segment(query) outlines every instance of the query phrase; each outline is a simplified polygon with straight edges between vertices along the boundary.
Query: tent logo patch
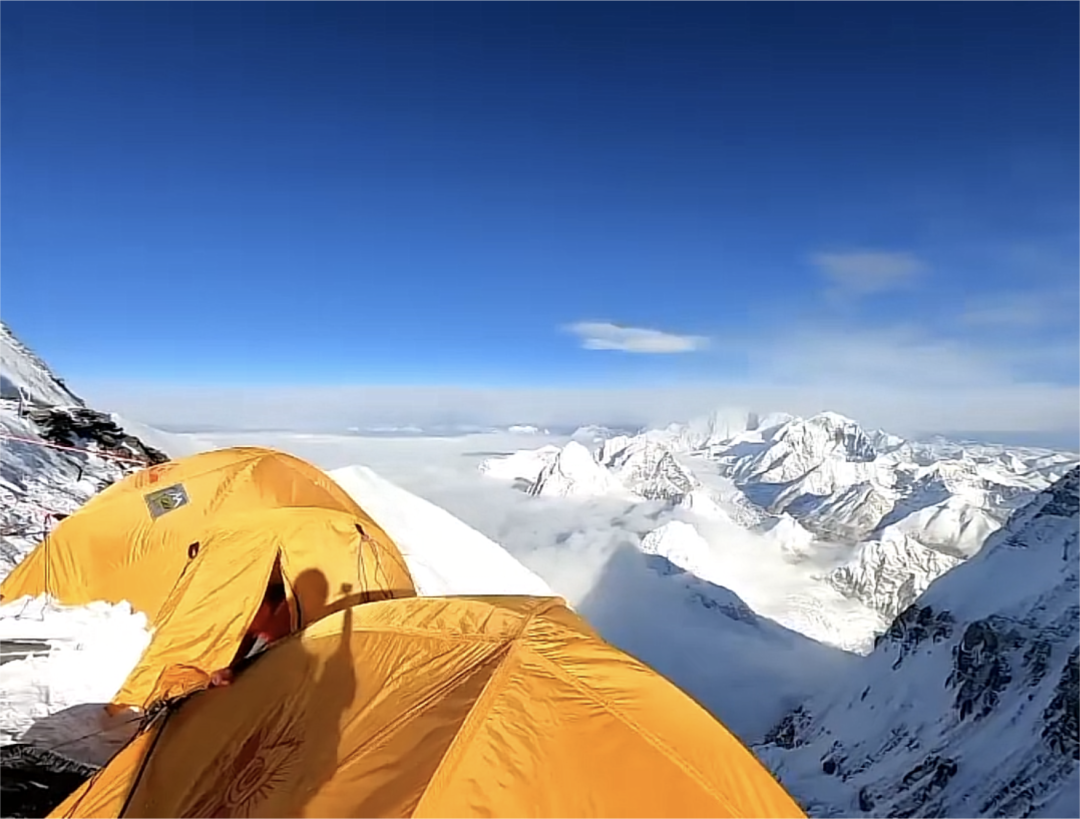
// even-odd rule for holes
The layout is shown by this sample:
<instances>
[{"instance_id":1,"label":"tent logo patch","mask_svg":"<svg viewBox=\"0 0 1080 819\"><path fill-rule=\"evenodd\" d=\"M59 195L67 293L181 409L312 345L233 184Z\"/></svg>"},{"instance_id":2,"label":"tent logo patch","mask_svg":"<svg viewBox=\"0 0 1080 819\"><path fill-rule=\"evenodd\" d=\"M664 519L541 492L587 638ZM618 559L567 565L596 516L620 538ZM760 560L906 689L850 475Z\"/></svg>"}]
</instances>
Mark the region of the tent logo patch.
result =
<instances>
[{"instance_id":1,"label":"tent logo patch","mask_svg":"<svg viewBox=\"0 0 1080 819\"><path fill-rule=\"evenodd\" d=\"M185 489L182 484L175 484L147 494L145 498L151 517L155 519L169 512L179 508L189 503L189 499Z\"/></svg>"},{"instance_id":2,"label":"tent logo patch","mask_svg":"<svg viewBox=\"0 0 1080 819\"><path fill-rule=\"evenodd\" d=\"M186 817L247 817L257 813L258 806L293 775L303 743L298 725L285 715L280 705L247 739L231 759L227 761L219 757L213 764L219 770L216 779L190 809L180 815Z\"/></svg>"}]
</instances>

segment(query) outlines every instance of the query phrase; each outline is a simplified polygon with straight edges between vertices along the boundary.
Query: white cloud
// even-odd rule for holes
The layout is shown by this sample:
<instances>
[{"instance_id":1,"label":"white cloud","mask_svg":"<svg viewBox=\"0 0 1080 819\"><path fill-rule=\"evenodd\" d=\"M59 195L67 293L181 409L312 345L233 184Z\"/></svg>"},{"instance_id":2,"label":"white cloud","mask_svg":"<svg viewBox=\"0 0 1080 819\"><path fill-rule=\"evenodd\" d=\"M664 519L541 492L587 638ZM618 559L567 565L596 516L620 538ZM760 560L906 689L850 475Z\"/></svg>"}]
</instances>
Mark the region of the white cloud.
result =
<instances>
[{"instance_id":1,"label":"white cloud","mask_svg":"<svg viewBox=\"0 0 1080 819\"><path fill-rule=\"evenodd\" d=\"M958 319L967 327L1025 330L1041 328L1067 320L1075 321L1077 310L1077 292L1055 291L1018 291L1009 293L997 293L970 299L966 303Z\"/></svg>"},{"instance_id":2,"label":"white cloud","mask_svg":"<svg viewBox=\"0 0 1080 819\"><path fill-rule=\"evenodd\" d=\"M908 285L926 269L925 263L913 254L907 252L854 251L848 252L817 253L811 256L811 261L829 280L838 294L863 295L892 290Z\"/></svg>"},{"instance_id":3,"label":"white cloud","mask_svg":"<svg viewBox=\"0 0 1080 819\"><path fill-rule=\"evenodd\" d=\"M1010 356L1020 355L1021 350L991 351L956 340L929 335L915 327L891 327L878 330L847 331L798 328L790 330L781 343L750 348L747 354L758 373L779 383L792 384L811 384L826 387L841 384L872 389L945 389L1000 385L1014 382Z\"/></svg>"},{"instance_id":4,"label":"white cloud","mask_svg":"<svg viewBox=\"0 0 1080 819\"><path fill-rule=\"evenodd\" d=\"M689 352L702 349L708 345L708 339L701 336L675 334L653 329L620 326L609 322L579 322L564 328L580 338L584 349L595 350L613 350L644 354L667 354Z\"/></svg>"},{"instance_id":5,"label":"white cloud","mask_svg":"<svg viewBox=\"0 0 1080 819\"><path fill-rule=\"evenodd\" d=\"M354 426L371 427L399 422L427 429L458 424L494 427L526 421L548 428L570 428L588 423L637 426L656 426L701 415L721 407L744 406L760 412L785 411L803 416L830 409L898 434L959 431L1076 434L1080 390L1075 385L1027 384L1010 381L949 383L948 372L961 373L964 359L958 355L947 368L931 371L933 378L890 384L883 373L918 375L918 360L934 365L930 350L916 351L913 358L890 360L888 350L878 346L880 378L871 369L864 378L856 378L857 361L851 359L833 371L819 370L820 378L794 377L786 384L779 373L796 373L800 359L808 368L817 366L812 355L775 361L759 381L734 381L678 387L642 386L619 389L450 389L435 387L212 388L142 387L135 385L103 385L80 391L93 405L160 426L191 430L210 428L241 430L343 431Z\"/></svg>"},{"instance_id":6,"label":"white cloud","mask_svg":"<svg viewBox=\"0 0 1080 819\"><path fill-rule=\"evenodd\" d=\"M638 382L619 388L491 388L400 386L227 387L101 383L79 385L80 393L93 404L151 424L195 431L204 428L343 432L352 428L486 428L526 423L550 429L564 429L592 423L614 426L656 426L697 417L722 407L743 407L760 412L787 411L800 416L833 409L868 425L903 435L933 432L1057 434L1072 447L1078 430L1077 346L1074 341L1020 344L1013 339L974 340L946 337L915 326L896 326L873 330L788 326L779 332L714 340L716 364L735 359L745 365L745 374L681 384Z\"/></svg>"}]
</instances>

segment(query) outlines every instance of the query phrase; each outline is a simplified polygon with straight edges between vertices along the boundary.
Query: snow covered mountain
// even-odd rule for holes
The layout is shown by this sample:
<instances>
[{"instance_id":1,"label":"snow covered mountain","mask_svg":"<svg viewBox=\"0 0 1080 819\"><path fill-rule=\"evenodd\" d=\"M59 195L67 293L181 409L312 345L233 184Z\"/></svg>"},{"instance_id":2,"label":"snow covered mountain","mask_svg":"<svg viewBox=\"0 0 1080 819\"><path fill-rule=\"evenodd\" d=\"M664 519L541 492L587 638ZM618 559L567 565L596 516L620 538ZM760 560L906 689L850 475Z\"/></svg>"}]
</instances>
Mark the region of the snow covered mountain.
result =
<instances>
[{"instance_id":1,"label":"snow covered mountain","mask_svg":"<svg viewBox=\"0 0 1080 819\"><path fill-rule=\"evenodd\" d=\"M895 619L874 650L838 690L811 699L789 714L772 732L759 753L812 814L826 816L1080 816L1080 730L1077 723L1080 704L1080 625L1078 536L1080 532L1080 468L1074 468L1010 517L977 554L938 579Z\"/></svg>"},{"instance_id":2,"label":"snow covered mountain","mask_svg":"<svg viewBox=\"0 0 1080 819\"><path fill-rule=\"evenodd\" d=\"M621 496L632 498L634 494L611 473L595 461L589 450L584 445L572 440L547 461L528 489L529 494L536 496L572 497Z\"/></svg>"},{"instance_id":3,"label":"snow covered mountain","mask_svg":"<svg viewBox=\"0 0 1080 819\"><path fill-rule=\"evenodd\" d=\"M620 436L606 440L600 448L596 457L600 465L610 471L621 484L642 497L651 500L663 500L678 503L700 485L691 472L678 463L672 451L662 443L646 436L625 437Z\"/></svg>"},{"instance_id":4,"label":"snow covered mountain","mask_svg":"<svg viewBox=\"0 0 1080 819\"><path fill-rule=\"evenodd\" d=\"M831 545L818 578L844 595L872 607L886 622L908 606L934 579L977 552L1013 511L1078 463L1077 455L1030 448L962 445L946 441L915 442L878 430L868 432L851 419L830 411L804 419L780 413L763 416L742 412L719 412L702 419L633 435L611 436L597 442L591 461L585 458L579 441L557 470L552 465L563 458L557 446L486 460L480 470L493 477L506 477L511 471L518 486L535 495L620 493L663 502L706 519L730 519L752 531L767 532L787 555L812 562L820 556L814 542ZM552 484L551 472L562 472Z\"/></svg>"},{"instance_id":5,"label":"snow covered mountain","mask_svg":"<svg viewBox=\"0 0 1080 819\"><path fill-rule=\"evenodd\" d=\"M0 398L11 401L23 399L29 404L39 406L84 406L83 401L69 390L63 381L53 374L46 364L14 335L6 324L0 321Z\"/></svg>"}]
</instances>

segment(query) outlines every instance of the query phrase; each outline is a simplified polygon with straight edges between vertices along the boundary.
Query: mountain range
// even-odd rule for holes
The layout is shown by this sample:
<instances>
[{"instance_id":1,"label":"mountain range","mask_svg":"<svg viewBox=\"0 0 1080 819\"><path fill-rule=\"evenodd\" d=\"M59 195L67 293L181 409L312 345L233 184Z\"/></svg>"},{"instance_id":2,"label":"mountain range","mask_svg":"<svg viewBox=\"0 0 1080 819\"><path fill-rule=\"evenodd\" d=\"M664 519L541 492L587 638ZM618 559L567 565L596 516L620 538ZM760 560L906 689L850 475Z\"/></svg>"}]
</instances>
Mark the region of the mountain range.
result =
<instances>
[{"instance_id":1,"label":"mountain range","mask_svg":"<svg viewBox=\"0 0 1080 819\"><path fill-rule=\"evenodd\" d=\"M933 440L912 442L829 412L808 418L723 411L689 423L636 432L589 426L553 444L486 459L479 468L489 479L508 482L528 496L522 502L570 505L608 502L641 507L656 525L637 542L618 548L604 567L606 594L581 603L605 638L632 645L648 632L653 663L743 735L812 816L1080 816L1077 707L1080 690L1077 532L1080 473L1075 453ZM195 438L167 434L88 407L0 323L0 433L5 437L0 473L0 575L22 558L55 521L131 470L200 448ZM552 593L548 584L484 536L436 506L391 484L363 466L351 466L329 473L373 514L400 545L423 593ZM5 742L18 737L43 714L108 693L79 684L69 694L54 688L51 706L11 697L2 715ZM4 663L4 689L36 695L48 657ZM102 627L78 630L70 650L54 645L54 660L84 648ZM520 424L522 440L543 432Z\"/></svg>"},{"instance_id":2,"label":"mountain range","mask_svg":"<svg viewBox=\"0 0 1080 819\"><path fill-rule=\"evenodd\" d=\"M590 452L579 440L489 459L479 467L486 475L512 480L530 495L553 497L621 497L662 502L705 519L730 521L753 533L771 531L794 562L822 563L817 579L882 615L882 628L942 574L972 556L1011 515L1080 461L1076 454L1043 449L909 440L878 430L864 430L856 421L829 411L805 419L783 414L764 415L720 413L697 421L631 435L614 435L597 442Z\"/></svg>"}]
</instances>

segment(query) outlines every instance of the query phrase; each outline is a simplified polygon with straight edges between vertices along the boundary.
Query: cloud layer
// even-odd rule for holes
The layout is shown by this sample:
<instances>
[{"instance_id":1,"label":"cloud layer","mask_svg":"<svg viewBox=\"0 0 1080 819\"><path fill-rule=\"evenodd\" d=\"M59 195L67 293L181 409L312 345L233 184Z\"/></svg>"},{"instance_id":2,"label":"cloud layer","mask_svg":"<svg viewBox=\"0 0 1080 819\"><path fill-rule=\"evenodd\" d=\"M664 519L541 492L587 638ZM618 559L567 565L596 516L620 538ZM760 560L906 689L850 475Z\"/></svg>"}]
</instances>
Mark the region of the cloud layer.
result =
<instances>
[{"instance_id":1,"label":"cloud layer","mask_svg":"<svg viewBox=\"0 0 1080 819\"><path fill-rule=\"evenodd\" d=\"M101 385L82 393L96 406L160 426L179 430L222 429L317 431L343 431L349 428L412 424L423 429L460 426L503 426L515 423L533 423L546 428L570 428L590 423L618 426L658 426L704 414L721 407L746 407L760 412L785 411L804 416L826 410L839 411L869 426L909 435L931 432L998 433L1060 433L1067 442L1075 439L1080 389L1067 385L1033 384L949 386L944 375L938 385L910 389L879 382L875 385L807 383L783 385L736 383L698 386L612 389L518 389L492 390L427 387L220 388L202 387L143 387L136 385Z\"/></svg>"},{"instance_id":2,"label":"cloud layer","mask_svg":"<svg viewBox=\"0 0 1080 819\"><path fill-rule=\"evenodd\" d=\"M835 290L847 294L858 296L887 291L908 285L926 270L926 264L911 252L854 251L850 252L824 252L811 255L811 261L830 282Z\"/></svg>"},{"instance_id":3,"label":"cloud layer","mask_svg":"<svg viewBox=\"0 0 1080 819\"><path fill-rule=\"evenodd\" d=\"M590 350L611 350L642 354L667 354L691 352L702 349L708 345L708 339L701 336L675 334L653 329L622 326L607 322L596 322L584 321L569 325L564 329L580 337L582 348Z\"/></svg>"}]
</instances>

